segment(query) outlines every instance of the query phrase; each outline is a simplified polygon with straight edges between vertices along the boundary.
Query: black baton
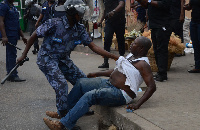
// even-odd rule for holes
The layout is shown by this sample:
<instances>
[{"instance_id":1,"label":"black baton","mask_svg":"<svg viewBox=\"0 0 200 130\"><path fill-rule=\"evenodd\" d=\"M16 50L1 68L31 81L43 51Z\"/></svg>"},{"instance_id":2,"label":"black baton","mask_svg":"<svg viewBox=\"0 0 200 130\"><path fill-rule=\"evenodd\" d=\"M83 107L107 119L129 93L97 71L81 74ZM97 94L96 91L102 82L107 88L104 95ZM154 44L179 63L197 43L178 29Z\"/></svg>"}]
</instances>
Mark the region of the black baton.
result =
<instances>
[{"instance_id":1,"label":"black baton","mask_svg":"<svg viewBox=\"0 0 200 130\"><path fill-rule=\"evenodd\" d=\"M7 42L8 44L15 47L16 49L21 50L22 50L22 49L14 45L9 42ZM3 38L0 38L0 42L2 39Z\"/></svg>"},{"instance_id":2,"label":"black baton","mask_svg":"<svg viewBox=\"0 0 200 130\"><path fill-rule=\"evenodd\" d=\"M4 84L5 82L9 77L19 66L24 65L22 64L26 61L29 61L29 58L27 56L25 59L21 61L17 64L16 65L9 73L7 76L6 74L6 76L1 82L1 84Z\"/></svg>"},{"instance_id":3,"label":"black baton","mask_svg":"<svg viewBox=\"0 0 200 130\"><path fill-rule=\"evenodd\" d=\"M23 65L24 62L29 61L29 58L27 57L21 61L17 64L15 66L9 73L7 76L6 74L6 76L1 82L1 84L4 84L5 82L9 77L19 66ZM22 49L14 45L9 42L8 43L8 44L14 47L19 50L23 50ZM2 40L1 37L0 40Z\"/></svg>"}]
</instances>

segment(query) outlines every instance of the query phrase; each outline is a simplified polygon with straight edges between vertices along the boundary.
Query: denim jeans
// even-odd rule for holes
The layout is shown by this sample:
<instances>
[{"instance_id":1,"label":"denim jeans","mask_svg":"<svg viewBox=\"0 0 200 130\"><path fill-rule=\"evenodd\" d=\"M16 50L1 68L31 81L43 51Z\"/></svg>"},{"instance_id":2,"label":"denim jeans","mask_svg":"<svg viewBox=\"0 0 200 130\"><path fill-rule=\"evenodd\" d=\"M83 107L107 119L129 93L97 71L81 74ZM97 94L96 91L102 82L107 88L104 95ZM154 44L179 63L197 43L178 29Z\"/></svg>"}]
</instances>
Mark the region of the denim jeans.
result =
<instances>
[{"instance_id":1,"label":"denim jeans","mask_svg":"<svg viewBox=\"0 0 200 130\"><path fill-rule=\"evenodd\" d=\"M122 94L121 90L117 88L110 83L108 79L96 78L82 78L78 80L70 92L68 96L67 106L67 110L68 112L66 116L62 118L61 119L60 121L66 128L71 129L73 128L79 118L83 116L84 114L88 112L89 108L93 105L111 106L118 106L125 105L126 103L126 101L123 95Z\"/></svg>"},{"instance_id":2,"label":"denim jeans","mask_svg":"<svg viewBox=\"0 0 200 130\"><path fill-rule=\"evenodd\" d=\"M195 23L191 21L190 26L190 33L193 46L194 52L195 67L195 69L200 69L200 23Z\"/></svg>"}]
</instances>

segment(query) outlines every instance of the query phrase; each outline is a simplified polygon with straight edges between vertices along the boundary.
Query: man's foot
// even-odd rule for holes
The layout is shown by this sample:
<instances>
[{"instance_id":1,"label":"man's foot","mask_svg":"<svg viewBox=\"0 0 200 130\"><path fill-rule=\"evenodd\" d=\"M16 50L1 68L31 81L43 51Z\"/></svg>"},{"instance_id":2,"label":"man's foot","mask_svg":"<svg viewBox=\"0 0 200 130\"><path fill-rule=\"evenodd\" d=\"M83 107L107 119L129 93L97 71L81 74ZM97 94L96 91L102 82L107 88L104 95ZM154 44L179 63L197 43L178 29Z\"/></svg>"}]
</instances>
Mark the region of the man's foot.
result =
<instances>
[{"instance_id":1,"label":"man's foot","mask_svg":"<svg viewBox=\"0 0 200 130\"><path fill-rule=\"evenodd\" d=\"M98 66L98 68L109 68L109 63L103 63L102 65Z\"/></svg>"},{"instance_id":2,"label":"man's foot","mask_svg":"<svg viewBox=\"0 0 200 130\"><path fill-rule=\"evenodd\" d=\"M163 82L167 81L168 78L165 76L158 75L153 79L156 81Z\"/></svg>"},{"instance_id":3,"label":"man's foot","mask_svg":"<svg viewBox=\"0 0 200 130\"><path fill-rule=\"evenodd\" d=\"M35 49L31 51L34 53L32 54L35 54L39 52Z\"/></svg>"},{"instance_id":4,"label":"man's foot","mask_svg":"<svg viewBox=\"0 0 200 130\"><path fill-rule=\"evenodd\" d=\"M52 118L61 119L60 115L56 112L52 111L46 111L46 115ZM94 111L90 109L89 110L85 115L90 116L90 115L94 115Z\"/></svg>"},{"instance_id":5,"label":"man's foot","mask_svg":"<svg viewBox=\"0 0 200 130\"><path fill-rule=\"evenodd\" d=\"M18 77L11 77L7 79L7 81L14 82L22 82L27 80L23 79L22 79L17 76Z\"/></svg>"},{"instance_id":6,"label":"man's foot","mask_svg":"<svg viewBox=\"0 0 200 130\"><path fill-rule=\"evenodd\" d=\"M61 118L57 112L51 111L46 111L46 115L52 118L54 118L61 119Z\"/></svg>"},{"instance_id":7,"label":"man's foot","mask_svg":"<svg viewBox=\"0 0 200 130\"><path fill-rule=\"evenodd\" d=\"M53 121L49 119L45 118L43 118L43 119L45 123L49 128L51 130L61 130L65 129L65 127L61 122L57 121Z\"/></svg>"},{"instance_id":8,"label":"man's foot","mask_svg":"<svg viewBox=\"0 0 200 130\"><path fill-rule=\"evenodd\" d=\"M188 70L189 73L200 73L200 69L191 69L193 70Z\"/></svg>"},{"instance_id":9,"label":"man's foot","mask_svg":"<svg viewBox=\"0 0 200 130\"><path fill-rule=\"evenodd\" d=\"M45 123L49 128L51 130L68 130L61 122L57 121L53 121L49 119L45 118L43 118L43 119ZM82 129L78 126L76 125L70 130L80 130Z\"/></svg>"}]
</instances>

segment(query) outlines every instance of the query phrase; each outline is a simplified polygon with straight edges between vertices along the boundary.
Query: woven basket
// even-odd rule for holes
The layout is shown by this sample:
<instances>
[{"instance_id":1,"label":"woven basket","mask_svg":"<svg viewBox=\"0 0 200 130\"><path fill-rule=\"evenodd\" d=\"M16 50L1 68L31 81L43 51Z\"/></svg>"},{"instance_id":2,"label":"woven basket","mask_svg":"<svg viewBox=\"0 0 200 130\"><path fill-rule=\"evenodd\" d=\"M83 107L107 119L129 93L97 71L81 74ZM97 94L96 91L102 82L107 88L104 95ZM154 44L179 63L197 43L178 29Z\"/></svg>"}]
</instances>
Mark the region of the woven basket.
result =
<instances>
[{"instance_id":1,"label":"woven basket","mask_svg":"<svg viewBox=\"0 0 200 130\"><path fill-rule=\"evenodd\" d=\"M152 72L158 72L158 70L155 59L155 55L153 54L148 54L148 57L150 64ZM170 69L171 65L172 62L174 57L175 53L168 53L168 71Z\"/></svg>"}]
</instances>

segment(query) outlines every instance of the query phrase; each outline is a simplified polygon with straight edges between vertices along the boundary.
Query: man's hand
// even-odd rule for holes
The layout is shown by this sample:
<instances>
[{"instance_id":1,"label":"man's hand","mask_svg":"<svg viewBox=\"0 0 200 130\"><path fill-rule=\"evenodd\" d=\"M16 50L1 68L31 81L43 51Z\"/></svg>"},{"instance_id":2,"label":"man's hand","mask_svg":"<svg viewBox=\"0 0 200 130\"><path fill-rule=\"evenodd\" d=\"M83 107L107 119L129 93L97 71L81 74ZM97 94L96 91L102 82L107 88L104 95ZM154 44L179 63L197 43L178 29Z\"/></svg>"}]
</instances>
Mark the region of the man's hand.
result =
<instances>
[{"instance_id":1,"label":"man's hand","mask_svg":"<svg viewBox=\"0 0 200 130\"><path fill-rule=\"evenodd\" d=\"M26 56L24 55L20 56L22 57L17 58L17 60L16 64L20 63L20 62L26 58Z\"/></svg>"},{"instance_id":2,"label":"man's hand","mask_svg":"<svg viewBox=\"0 0 200 130\"><path fill-rule=\"evenodd\" d=\"M91 78L96 77L96 73L90 73L86 76L89 78Z\"/></svg>"},{"instance_id":3,"label":"man's hand","mask_svg":"<svg viewBox=\"0 0 200 130\"><path fill-rule=\"evenodd\" d=\"M129 104L126 108L126 109L135 110L140 109L138 108L140 107L135 104Z\"/></svg>"},{"instance_id":4,"label":"man's hand","mask_svg":"<svg viewBox=\"0 0 200 130\"><path fill-rule=\"evenodd\" d=\"M8 38L6 37L2 37L2 43L4 47L8 42Z\"/></svg>"},{"instance_id":5,"label":"man's hand","mask_svg":"<svg viewBox=\"0 0 200 130\"><path fill-rule=\"evenodd\" d=\"M27 39L24 37L22 37L22 39L25 45L27 44Z\"/></svg>"},{"instance_id":6,"label":"man's hand","mask_svg":"<svg viewBox=\"0 0 200 130\"><path fill-rule=\"evenodd\" d=\"M113 17L115 12L113 11L111 11L107 14L108 18L109 18Z\"/></svg>"}]
</instances>

